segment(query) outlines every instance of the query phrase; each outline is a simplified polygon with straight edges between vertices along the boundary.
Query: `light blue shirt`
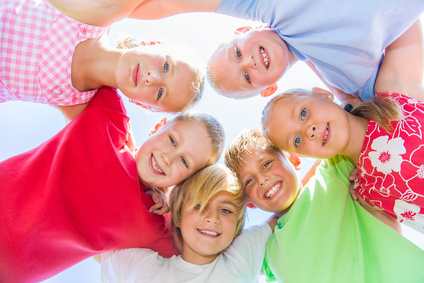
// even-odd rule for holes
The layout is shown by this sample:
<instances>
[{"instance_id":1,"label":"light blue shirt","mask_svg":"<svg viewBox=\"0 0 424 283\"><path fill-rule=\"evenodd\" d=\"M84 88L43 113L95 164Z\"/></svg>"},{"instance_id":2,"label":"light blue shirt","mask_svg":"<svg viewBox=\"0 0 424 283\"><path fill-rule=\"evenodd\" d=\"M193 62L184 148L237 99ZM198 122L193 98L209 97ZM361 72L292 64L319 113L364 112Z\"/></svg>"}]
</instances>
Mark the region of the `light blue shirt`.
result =
<instances>
[{"instance_id":1,"label":"light blue shirt","mask_svg":"<svg viewBox=\"0 0 424 283\"><path fill-rule=\"evenodd\" d=\"M366 99L374 96L374 85L376 77L383 55L384 49L405 31L420 17L424 10L424 0L419 0L223 0L217 12L236 17L262 22L273 27L287 44L290 50L298 59L303 61L310 60L328 83L346 92Z\"/></svg>"}]
</instances>

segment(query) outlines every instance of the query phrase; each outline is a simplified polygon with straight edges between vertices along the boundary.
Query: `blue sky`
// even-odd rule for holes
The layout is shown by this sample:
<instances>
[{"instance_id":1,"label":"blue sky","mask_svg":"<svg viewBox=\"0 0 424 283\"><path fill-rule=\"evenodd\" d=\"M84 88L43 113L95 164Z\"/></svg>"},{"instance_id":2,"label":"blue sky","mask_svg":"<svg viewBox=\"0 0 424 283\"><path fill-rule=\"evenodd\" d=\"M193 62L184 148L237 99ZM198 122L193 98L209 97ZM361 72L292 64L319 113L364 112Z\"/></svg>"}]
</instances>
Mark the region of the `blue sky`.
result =
<instances>
[{"instance_id":1,"label":"blue sky","mask_svg":"<svg viewBox=\"0 0 424 283\"><path fill-rule=\"evenodd\" d=\"M113 25L111 32L111 42L115 42L118 37L126 33L131 34L144 41L156 40L175 43L186 44L198 53L198 56L206 61L209 55L221 40L231 36L236 27L252 23L246 21L215 14L195 14L177 15L176 16L161 20L151 21L124 20ZM0 105L0 161L35 147L55 134L65 126L65 122L59 111L50 106L24 102L7 102ZM243 100L228 99L217 94L206 84L204 97L195 108L208 113L220 120L225 129L227 144L244 128L260 127L259 121L262 110L268 100L260 97ZM91 258L77 265L46 281L50 283L55 282L70 282L91 283L100 282L99 271L99 265ZM129 103L124 99L138 146L146 139L149 129L165 115L161 113L152 113ZM310 88L314 86L325 87L303 63L296 63L286 74L279 84L280 90L295 87L303 87ZM269 215L258 210L249 211L248 226L263 221ZM405 234L424 249L424 236L407 230ZM301 173L305 170L312 161L305 159Z\"/></svg>"}]
</instances>

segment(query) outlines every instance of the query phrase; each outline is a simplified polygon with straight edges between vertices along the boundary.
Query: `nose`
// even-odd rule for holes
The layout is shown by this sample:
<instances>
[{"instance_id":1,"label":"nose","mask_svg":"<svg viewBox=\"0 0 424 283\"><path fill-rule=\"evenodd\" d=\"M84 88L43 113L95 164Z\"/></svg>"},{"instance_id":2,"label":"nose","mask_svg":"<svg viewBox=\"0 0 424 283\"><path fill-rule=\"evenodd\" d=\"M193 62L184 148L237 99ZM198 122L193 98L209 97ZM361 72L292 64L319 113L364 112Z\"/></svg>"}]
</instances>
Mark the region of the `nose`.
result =
<instances>
[{"instance_id":1,"label":"nose","mask_svg":"<svg viewBox=\"0 0 424 283\"><path fill-rule=\"evenodd\" d=\"M157 84L161 82L161 77L159 73L154 70L151 70L147 72L147 74L145 82L147 86L153 85Z\"/></svg>"},{"instance_id":2,"label":"nose","mask_svg":"<svg viewBox=\"0 0 424 283\"><path fill-rule=\"evenodd\" d=\"M262 176L258 178L259 182L258 182L261 187L266 185L268 183L269 179L268 177Z\"/></svg>"},{"instance_id":3,"label":"nose","mask_svg":"<svg viewBox=\"0 0 424 283\"><path fill-rule=\"evenodd\" d=\"M311 125L307 126L306 133L305 133L307 138L311 140L315 139L317 132L317 126L314 124L309 124Z\"/></svg>"},{"instance_id":4,"label":"nose","mask_svg":"<svg viewBox=\"0 0 424 283\"><path fill-rule=\"evenodd\" d=\"M253 68L251 69L256 69L257 65L256 66L256 61L254 59L253 55L250 55L246 57L245 58L243 62L244 67Z\"/></svg>"},{"instance_id":5,"label":"nose","mask_svg":"<svg viewBox=\"0 0 424 283\"><path fill-rule=\"evenodd\" d=\"M162 152L161 155L161 157L166 166L170 167L172 163L175 158L175 154L171 152Z\"/></svg>"},{"instance_id":6,"label":"nose","mask_svg":"<svg viewBox=\"0 0 424 283\"><path fill-rule=\"evenodd\" d=\"M219 222L219 216L217 212L215 211L205 211L205 221L209 223L216 224L220 223Z\"/></svg>"}]
</instances>

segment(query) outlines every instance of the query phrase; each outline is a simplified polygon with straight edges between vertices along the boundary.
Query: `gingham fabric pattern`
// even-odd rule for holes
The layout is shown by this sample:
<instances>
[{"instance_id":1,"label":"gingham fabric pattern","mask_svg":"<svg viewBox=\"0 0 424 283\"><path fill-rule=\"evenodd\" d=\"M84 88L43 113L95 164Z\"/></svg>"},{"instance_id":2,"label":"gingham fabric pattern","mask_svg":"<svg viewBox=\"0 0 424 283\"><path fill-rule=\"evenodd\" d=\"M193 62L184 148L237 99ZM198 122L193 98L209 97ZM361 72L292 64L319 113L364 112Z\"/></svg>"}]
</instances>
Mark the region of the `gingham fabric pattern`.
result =
<instances>
[{"instance_id":1,"label":"gingham fabric pattern","mask_svg":"<svg viewBox=\"0 0 424 283\"><path fill-rule=\"evenodd\" d=\"M0 88L0 102L11 100L19 100L58 105L70 105L88 102L96 91L80 92L73 88L71 82L71 65L73 53L76 45L84 40L101 36L107 31L108 27L101 27L84 24L65 16L54 8L45 0L0 0L1 21L0 25L1 39L0 52L1 59L0 76L1 81Z\"/></svg>"}]
</instances>

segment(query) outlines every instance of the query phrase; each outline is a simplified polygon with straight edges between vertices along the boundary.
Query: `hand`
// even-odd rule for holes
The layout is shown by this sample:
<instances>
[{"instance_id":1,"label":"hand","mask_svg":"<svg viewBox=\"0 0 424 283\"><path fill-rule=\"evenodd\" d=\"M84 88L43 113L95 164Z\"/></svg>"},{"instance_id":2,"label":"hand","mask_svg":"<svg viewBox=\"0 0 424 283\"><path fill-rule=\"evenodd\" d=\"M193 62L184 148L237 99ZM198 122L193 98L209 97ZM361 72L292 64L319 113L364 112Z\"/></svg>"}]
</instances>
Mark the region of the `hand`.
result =
<instances>
[{"instance_id":1,"label":"hand","mask_svg":"<svg viewBox=\"0 0 424 283\"><path fill-rule=\"evenodd\" d=\"M350 194L353 200L358 201L360 204L359 198L356 191L355 192L354 186L354 182L358 175L356 166L351 172L349 179L350 183L350 187L349 188Z\"/></svg>"},{"instance_id":2,"label":"hand","mask_svg":"<svg viewBox=\"0 0 424 283\"><path fill-rule=\"evenodd\" d=\"M145 191L146 194L152 197L152 199L155 204L150 207L149 212L154 213L160 215L162 215L169 212L171 210L170 209L167 203L166 204L164 193L159 190L152 187L148 187Z\"/></svg>"}]
</instances>

